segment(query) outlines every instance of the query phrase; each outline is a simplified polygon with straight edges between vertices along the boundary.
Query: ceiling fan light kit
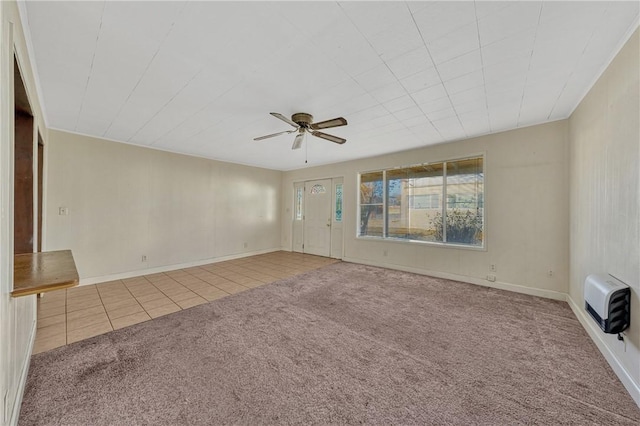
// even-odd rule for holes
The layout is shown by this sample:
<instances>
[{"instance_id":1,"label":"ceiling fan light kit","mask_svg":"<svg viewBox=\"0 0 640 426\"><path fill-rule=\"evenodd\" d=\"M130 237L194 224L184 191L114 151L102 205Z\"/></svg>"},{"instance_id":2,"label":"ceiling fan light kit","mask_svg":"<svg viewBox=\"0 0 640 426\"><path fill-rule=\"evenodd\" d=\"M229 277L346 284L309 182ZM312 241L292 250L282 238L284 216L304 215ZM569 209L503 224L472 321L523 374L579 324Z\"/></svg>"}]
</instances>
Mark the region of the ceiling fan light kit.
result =
<instances>
[{"instance_id":1,"label":"ceiling fan light kit","mask_svg":"<svg viewBox=\"0 0 640 426\"><path fill-rule=\"evenodd\" d=\"M296 136L293 144L292 149L299 149L301 146L304 139L304 134L305 134L303 130L301 130Z\"/></svg>"},{"instance_id":2,"label":"ceiling fan light kit","mask_svg":"<svg viewBox=\"0 0 640 426\"><path fill-rule=\"evenodd\" d=\"M340 117L316 123L313 122L313 115L306 113L294 113L290 119L279 113L270 112L270 114L294 127L295 129L254 138L256 141L266 139L288 133L298 132L294 140L292 149L299 149L303 142L305 134L309 133L313 136L320 138L339 144L344 144L346 139L318 131L318 129L324 129L348 125L347 120L342 117Z\"/></svg>"}]
</instances>

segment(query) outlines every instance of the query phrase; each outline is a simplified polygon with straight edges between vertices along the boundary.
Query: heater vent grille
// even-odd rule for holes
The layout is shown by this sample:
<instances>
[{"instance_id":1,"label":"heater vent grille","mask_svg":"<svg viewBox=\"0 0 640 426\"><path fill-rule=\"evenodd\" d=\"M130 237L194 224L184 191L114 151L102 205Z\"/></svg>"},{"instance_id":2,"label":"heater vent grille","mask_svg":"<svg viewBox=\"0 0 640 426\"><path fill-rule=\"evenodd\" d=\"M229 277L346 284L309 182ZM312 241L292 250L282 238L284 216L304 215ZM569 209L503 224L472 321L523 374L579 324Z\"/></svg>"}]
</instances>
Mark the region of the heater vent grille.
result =
<instances>
[{"instance_id":1,"label":"heater vent grille","mask_svg":"<svg viewBox=\"0 0 640 426\"><path fill-rule=\"evenodd\" d=\"M609 308L609 323L610 333L618 333L624 330L630 322L630 312L628 308L630 303L630 292L626 290L619 290L611 296Z\"/></svg>"},{"instance_id":2,"label":"heater vent grille","mask_svg":"<svg viewBox=\"0 0 640 426\"><path fill-rule=\"evenodd\" d=\"M593 274L588 276L585 282L585 307L587 311L605 333L619 334L628 327L630 322L630 290L629 286L610 275L601 274Z\"/></svg>"}]
</instances>

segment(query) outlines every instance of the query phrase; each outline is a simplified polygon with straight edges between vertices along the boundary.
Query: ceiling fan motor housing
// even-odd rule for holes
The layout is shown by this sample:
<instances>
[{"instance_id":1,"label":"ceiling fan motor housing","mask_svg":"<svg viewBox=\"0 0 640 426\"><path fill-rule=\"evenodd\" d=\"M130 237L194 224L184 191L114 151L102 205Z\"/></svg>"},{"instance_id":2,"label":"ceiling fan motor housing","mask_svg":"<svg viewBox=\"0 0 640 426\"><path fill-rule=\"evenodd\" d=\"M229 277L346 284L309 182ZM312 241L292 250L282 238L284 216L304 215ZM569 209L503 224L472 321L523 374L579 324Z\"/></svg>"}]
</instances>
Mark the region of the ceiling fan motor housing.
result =
<instances>
[{"instance_id":1,"label":"ceiling fan motor housing","mask_svg":"<svg viewBox=\"0 0 640 426\"><path fill-rule=\"evenodd\" d=\"M313 116L309 114L305 113L296 113L292 115L292 121L296 123L301 127L305 129L308 129L311 123L313 123Z\"/></svg>"}]
</instances>

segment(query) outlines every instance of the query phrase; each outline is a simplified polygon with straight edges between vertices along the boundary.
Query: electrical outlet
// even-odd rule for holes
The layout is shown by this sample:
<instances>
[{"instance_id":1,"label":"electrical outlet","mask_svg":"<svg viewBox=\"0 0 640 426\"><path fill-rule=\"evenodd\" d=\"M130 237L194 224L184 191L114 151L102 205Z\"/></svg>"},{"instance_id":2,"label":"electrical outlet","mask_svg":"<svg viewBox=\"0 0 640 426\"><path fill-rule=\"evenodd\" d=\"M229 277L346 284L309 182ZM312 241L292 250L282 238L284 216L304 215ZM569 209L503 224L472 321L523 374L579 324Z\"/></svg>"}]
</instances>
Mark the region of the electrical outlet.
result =
<instances>
[{"instance_id":1,"label":"electrical outlet","mask_svg":"<svg viewBox=\"0 0 640 426\"><path fill-rule=\"evenodd\" d=\"M491 264L490 267L490 271L495 272L497 271L496 264Z\"/></svg>"},{"instance_id":2,"label":"electrical outlet","mask_svg":"<svg viewBox=\"0 0 640 426\"><path fill-rule=\"evenodd\" d=\"M383 256L387 257L386 256L388 255L388 251L389 250L385 249L383 251Z\"/></svg>"},{"instance_id":3,"label":"electrical outlet","mask_svg":"<svg viewBox=\"0 0 640 426\"><path fill-rule=\"evenodd\" d=\"M553 275L553 270L549 270L547 273L548 277L552 277Z\"/></svg>"},{"instance_id":4,"label":"electrical outlet","mask_svg":"<svg viewBox=\"0 0 640 426\"><path fill-rule=\"evenodd\" d=\"M487 280L491 282L495 282L496 280L496 275L492 274L488 274L490 275L487 275Z\"/></svg>"},{"instance_id":5,"label":"electrical outlet","mask_svg":"<svg viewBox=\"0 0 640 426\"><path fill-rule=\"evenodd\" d=\"M141 262L147 262L147 257L146 255L142 255L141 258Z\"/></svg>"},{"instance_id":6,"label":"electrical outlet","mask_svg":"<svg viewBox=\"0 0 640 426\"><path fill-rule=\"evenodd\" d=\"M246 242L244 242L243 245L244 248L247 248L248 247L248 243Z\"/></svg>"},{"instance_id":7,"label":"electrical outlet","mask_svg":"<svg viewBox=\"0 0 640 426\"><path fill-rule=\"evenodd\" d=\"M66 207L59 207L59 215L68 215L68 208Z\"/></svg>"}]
</instances>

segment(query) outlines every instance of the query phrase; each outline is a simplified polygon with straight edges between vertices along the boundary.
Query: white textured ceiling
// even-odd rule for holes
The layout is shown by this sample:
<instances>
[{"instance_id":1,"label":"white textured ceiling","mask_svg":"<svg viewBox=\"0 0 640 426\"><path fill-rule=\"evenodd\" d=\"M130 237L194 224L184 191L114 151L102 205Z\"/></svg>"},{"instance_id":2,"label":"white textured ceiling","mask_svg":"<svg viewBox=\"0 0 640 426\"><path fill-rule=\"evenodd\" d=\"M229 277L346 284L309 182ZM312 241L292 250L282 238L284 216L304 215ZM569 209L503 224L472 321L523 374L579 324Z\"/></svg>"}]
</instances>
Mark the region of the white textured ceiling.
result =
<instances>
[{"instance_id":1,"label":"white textured ceiling","mask_svg":"<svg viewBox=\"0 0 640 426\"><path fill-rule=\"evenodd\" d=\"M595 81L638 20L639 2L187 2L29 2L26 10L47 119L50 127L176 152L282 170L301 168L308 154L309 166L366 157L566 118ZM325 131L348 139L344 146L307 136L306 147L292 152L293 133L258 142L253 137L292 129L267 113L312 113L317 122L343 115L350 125Z\"/></svg>"}]
</instances>

